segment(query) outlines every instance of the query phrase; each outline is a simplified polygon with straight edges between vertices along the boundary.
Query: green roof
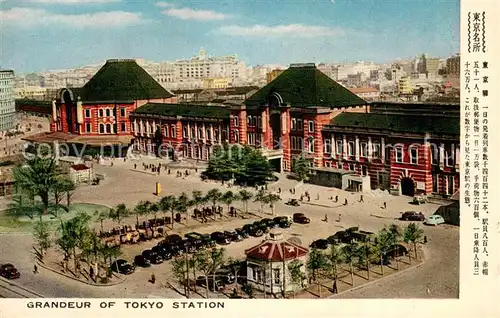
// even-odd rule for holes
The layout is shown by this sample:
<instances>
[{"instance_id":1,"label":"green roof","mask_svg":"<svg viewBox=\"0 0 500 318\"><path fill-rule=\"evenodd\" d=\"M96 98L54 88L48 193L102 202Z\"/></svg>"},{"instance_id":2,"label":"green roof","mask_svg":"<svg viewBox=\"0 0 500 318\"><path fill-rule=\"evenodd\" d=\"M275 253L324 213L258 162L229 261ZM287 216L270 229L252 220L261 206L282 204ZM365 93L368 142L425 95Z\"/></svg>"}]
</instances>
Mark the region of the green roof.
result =
<instances>
[{"instance_id":1,"label":"green roof","mask_svg":"<svg viewBox=\"0 0 500 318\"><path fill-rule=\"evenodd\" d=\"M206 118L229 119L230 111L227 107L219 106L209 106L189 104L174 104L152 103L148 103L136 109L132 114L142 115L140 114L156 115L170 117L180 116L185 117L199 117Z\"/></svg>"},{"instance_id":2,"label":"green roof","mask_svg":"<svg viewBox=\"0 0 500 318\"><path fill-rule=\"evenodd\" d=\"M245 104L249 106L262 105L266 104L270 95L277 92L282 98L284 104L290 104L290 106L299 108L319 106L332 108L363 105L366 103L365 101L342 86L317 69L314 64L292 64L289 68L282 73L271 82L262 88L246 100Z\"/></svg>"},{"instance_id":3,"label":"green roof","mask_svg":"<svg viewBox=\"0 0 500 318\"><path fill-rule=\"evenodd\" d=\"M387 130L395 132L410 133L418 133L423 134L428 133L433 134L460 135L460 118L440 116L397 115L393 114L356 113L349 113L345 112L340 114L332 119L330 125L326 128L342 127L346 127L366 129Z\"/></svg>"},{"instance_id":4,"label":"green roof","mask_svg":"<svg viewBox=\"0 0 500 318\"><path fill-rule=\"evenodd\" d=\"M30 99L25 98L23 99L15 99L15 105L18 106L35 106L40 107L51 108L52 106L52 102L50 101L45 101Z\"/></svg>"},{"instance_id":5,"label":"green roof","mask_svg":"<svg viewBox=\"0 0 500 318\"><path fill-rule=\"evenodd\" d=\"M105 64L90 80L90 81L79 90L77 90L83 102L108 101L122 101L120 102L158 98L168 98L173 96L157 82L141 67L133 60L126 59L122 60L108 60Z\"/></svg>"}]
</instances>

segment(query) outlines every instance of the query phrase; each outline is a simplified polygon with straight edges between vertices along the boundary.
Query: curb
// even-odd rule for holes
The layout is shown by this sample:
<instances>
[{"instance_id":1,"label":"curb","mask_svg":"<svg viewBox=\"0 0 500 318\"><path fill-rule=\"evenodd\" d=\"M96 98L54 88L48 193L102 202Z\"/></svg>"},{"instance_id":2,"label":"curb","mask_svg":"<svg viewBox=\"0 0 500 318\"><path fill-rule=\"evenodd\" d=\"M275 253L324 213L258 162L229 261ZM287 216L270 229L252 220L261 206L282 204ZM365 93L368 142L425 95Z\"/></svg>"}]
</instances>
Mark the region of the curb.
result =
<instances>
[{"instance_id":1,"label":"curb","mask_svg":"<svg viewBox=\"0 0 500 318\"><path fill-rule=\"evenodd\" d=\"M2 277L0 277L0 281L1 280L8 284L16 287L31 294L38 296L40 298L44 298L46 297L38 293L24 287L18 284L6 279ZM31 297L27 297L25 298L29 298Z\"/></svg>"},{"instance_id":2,"label":"curb","mask_svg":"<svg viewBox=\"0 0 500 318\"><path fill-rule=\"evenodd\" d=\"M420 267L426 263L427 259L425 259L419 264L405 269L397 272L366 283L349 289L326 298L326 299L330 299L337 298L339 295L346 294L353 291L369 286L373 284L384 280L388 278L393 278L398 276L403 273L410 270L414 270Z\"/></svg>"},{"instance_id":3,"label":"curb","mask_svg":"<svg viewBox=\"0 0 500 318\"><path fill-rule=\"evenodd\" d=\"M55 273L66 277L78 282L92 286L97 287L109 287L121 284L127 280L127 276L122 276L125 277L121 280L113 283L107 284L98 284L92 283L85 281L79 279L67 274L56 270L42 263L37 260L36 263L37 265L42 267Z\"/></svg>"}]
</instances>

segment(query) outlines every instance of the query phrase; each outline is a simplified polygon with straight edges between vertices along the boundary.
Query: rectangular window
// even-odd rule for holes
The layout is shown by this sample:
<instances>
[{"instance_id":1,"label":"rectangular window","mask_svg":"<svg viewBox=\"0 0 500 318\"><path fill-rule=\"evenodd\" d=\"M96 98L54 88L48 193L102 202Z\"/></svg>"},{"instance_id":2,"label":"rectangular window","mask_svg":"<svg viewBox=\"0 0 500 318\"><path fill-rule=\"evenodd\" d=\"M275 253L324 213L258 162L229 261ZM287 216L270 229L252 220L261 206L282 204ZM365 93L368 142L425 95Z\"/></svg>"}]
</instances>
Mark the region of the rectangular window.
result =
<instances>
[{"instance_id":1,"label":"rectangular window","mask_svg":"<svg viewBox=\"0 0 500 318\"><path fill-rule=\"evenodd\" d=\"M303 151L304 149L303 138L301 137L297 137L297 150Z\"/></svg>"},{"instance_id":2,"label":"rectangular window","mask_svg":"<svg viewBox=\"0 0 500 318\"><path fill-rule=\"evenodd\" d=\"M120 115L121 117L125 117L126 115L126 108L120 108Z\"/></svg>"},{"instance_id":3,"label":"rectangular window","mask_svg":"<svg viewBox=\"0 0 500 318\"><path fill-rule=\"evenodd\" d=\"M171 137L174 138L175 138L176 134L176 130L175 126L172 126L171 131Z\"/></svg>"},{"instance_id":4,"label":"rectangular window","mask_svg":"<svg viewBox=\"0 0 500 318\"><path fill-rule=\"evenodd\" d=\"M297 137L292 136L291 139L291 148L292 150L296 150L297 143L296 138Z\"/></svg>"},{"instance_id":5,"label":"rectangular window","mask_svg":"<svg viewBox=\"0 0 500 318\"><path fill-rule=\"evenodd\" d=\"M367 148L367 143L363 143L365 142L361 143L360 144L360 149L361 147L360 156L363 157L367 157L368 155L367 151L368 147Z\"/></svg>"},{"instance_id":6,"label":"rectangular window","mask_svg":"<svg viewBox=\"0 0 500 318\"><path fill-rule=\"evenodd\" d=\"M187 127L184 127L183 130L183 136L184 138L188 138L188 131Z\"/></svg>"},{"instance_id":7,"label":"rectangular window","mask_svg":"<svg viewBox=\"0 0 500 318\"><path fill-rule=\"evenodd\" d=\"M308 123L308 132L314 132L314 121L309 120Z\"/></svg>"},{"instance_id":8,"label":"rectangular window","mask_svg":"<svg viewBox=\"0 0 500 318\"><path fill-rule=\"evenodd\" d=\"M303 120L301 119L297 119L297 129L298 131L302 131L303 129Z\"/></svg>"},{"instance_id":9,"label":"rectangular window","mask_svg":"<svg viewBox=\"0 0 500 318\"><path fill-rule=\"evenodd\" d=\"M296 125L297 123L295 118L292 118L291 121L291 130L294 131L296 130Z\"/></svg>"},{"instance_id":10,"label":"rectangular window","mask_svg":"<svg viewBox=\"0 0 500 318\"><path fill-rule=\"evenodd\" d=\"M372 144L372 157L376 158L380 158L380 144Z\"/></svg>"},{"instance_id":11,"label":"rectangular window","mask_svg":"<svg viewBox=\"0 0 500 318\"><path fill-rule=\"evenodd\" d=\"M394 148L395 156L395 161L398 163L402 163L403 161L403 148L401 147L396 147Z\"/></svg>"},{"instance_id":12,"label":"rectangular window","mask_svg":"<svg viewBox=\"0 0 500 318\"><path fill-rule=\"evenodd\" d=\"M341 155L342 154L343 146L343 142L341 140L337 140L336 143L336 153L337 155Z\"/></svg>"},{"instance_id":13,"label":"rectangular window","mask_svg":"<svg viewBox=\"0 0 500 318\"><path fill-rule=\"evenodd\" d=\"M237 127L239 126L239 119L236 115L233 119L234 121L234 126Z\"/></svg>"},{"instance_id":14,"label":"rectangular window","mask_svg":"<svg viewBox=\"0 0 500 318\"><path fill-rule=\"evenodd\" d=\"M85 109L85 116L86 118L90 118L91 117L91 113L90 109Z\"/></svg>"},{"instance_id":15,"label":"rectangular window","mask_svg":"<svg viewBox=\"0 0 500 318\"><path fill-rule=\"evenodd\" d=\"M410 150L410 163L413 164L418 164L418 151L417 147L411 147Z\"/></svg>"},{"instance_id":16,"label":"rectangular window","mask_svg":"<svg viewBox=\"0 0 500 318\"><path fill-rule=\"evenodd\" d=\"M332 153L331 152L331 139L325 139L324 148L324 152L328 154Z\"/></svg>"},{"instance_id":17,"label":"rectangular window","mask_svg":"<svg viewBox=\"0 0 500 318\"><path fill-rule=\"evenodd\" d=\"M449 150L451 151L446 150L445 153L445 158L446 166L451 167L455 165L455 159L454 161L453 151Z\"/></svg>"},{"instance_id":18,"label":"rectangular window","mask_svg":"<svg viewBox=\"0 0 500 318\"><path fill-rule=\"evenodd\" d=\"M273 269L274 282L275 284L279 284L281 283L280 276L280 269Z\"/></svg>"},{"instance_id":19,"label":"rectangular window","mask_svg":"<svg viewBox=\"0 0 500 318\"><path fill-rule=\"evenodd\" d=\"M314 139L310 138L308 141L308 152L310 153L314 153Z\"/></svg>"},{"instance_id":20,"label":"rectangular window","mask_svg":"<svg viewBox=\"0 0 500 318\"><path fill-rule=\"evenodd\" d=\"M126 131L126 124L127 123L123 122L121 124L121 131L124 132Z\"/></svg>"},{"instance_id":21,"label":"rectangular window","mask_svg":"<svg viewBox=\"0 0 500 318\"><path fill-rule=\"evenodd\" d=\"M350 156L354 156L354 141L349 141L348 144L348 155Z\"/></svg>"},{"instance_id":22,"label":"rectangular window","mask_svg":"<svg viewBox=\"0 0 500 318\"><path fill-rule=\"evenodd\" d=\"M90 134L91 130L91 123L86 123L86 132L89 132Z\"/></svg>"},{"instance_id":23,"label":"rectangular window","mask_svg":"<svg viewBox=\"0 0 500 318\"><path fill-rule=\"evenodd\" d=\"M439 148L431 144L430 149L431 162L433 165L437 165L439 160Z\"/></svg>"}]
</instances>

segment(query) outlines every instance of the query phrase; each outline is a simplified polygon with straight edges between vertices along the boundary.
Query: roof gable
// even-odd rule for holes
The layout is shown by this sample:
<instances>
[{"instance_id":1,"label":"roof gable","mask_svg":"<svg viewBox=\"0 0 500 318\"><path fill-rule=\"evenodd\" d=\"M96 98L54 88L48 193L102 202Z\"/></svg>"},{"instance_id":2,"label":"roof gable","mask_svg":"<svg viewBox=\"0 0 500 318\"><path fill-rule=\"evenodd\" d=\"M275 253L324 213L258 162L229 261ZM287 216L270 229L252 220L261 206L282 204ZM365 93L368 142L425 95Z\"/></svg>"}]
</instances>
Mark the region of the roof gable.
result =
<instances>
[{"instance_id":1,"label":"roof gable","mask_svg":"<svg viewBox=\"0 0 500 318\"><path fill-rule=\"evenodd\" d=\"M342 86L317 69L314 64L292 64L288 69L283 72L267 85L259 90L245 101L246 106L262 105L266 104L269 95L273 93L278 93L282 98L284 103L299 108L319 106L334 108L343 107L365 105L365 101Z\"/></svg>"},{"instance_id":2,"label":"roof gable","mask_svg":"<svg viewBox=\"0 0 500 318\"><path fill-rule=\"evenodd\" d=\"M142 67L137 64L135 60L125 59L123 60L108 60L105 64L79 91L82 101L128 101L163 98L168 98L173 96L149 75Z\"/></svg>"},{"instance_id":3,"label":"roof gable","mask_svg":"<svg viewBox=\"0 0 500 318\"><path fill-rule=\"evenodd\" d=\"M308 249L299 245L289 242L264 241L264 242L245 251L246 255L251 258L258 259L274 261L282 261L292 259L306 255L308 253Z\"/></svg>"}]
</instances>

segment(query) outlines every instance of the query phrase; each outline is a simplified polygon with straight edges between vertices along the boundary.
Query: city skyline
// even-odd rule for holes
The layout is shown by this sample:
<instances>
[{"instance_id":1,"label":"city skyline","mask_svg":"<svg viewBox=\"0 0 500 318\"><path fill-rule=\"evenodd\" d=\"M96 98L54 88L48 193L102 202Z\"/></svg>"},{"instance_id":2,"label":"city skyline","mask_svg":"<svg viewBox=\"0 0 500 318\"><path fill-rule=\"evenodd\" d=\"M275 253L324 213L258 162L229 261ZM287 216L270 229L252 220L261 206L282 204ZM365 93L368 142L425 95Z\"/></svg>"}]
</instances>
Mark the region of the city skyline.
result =
<instances>
[{"instance_id":1,"label":"city skyline","mask_svg":"<svg viewBox=\"0 0 500 318\"><path fill-rule=\"evenodd\" d=\"M250 66L261 64L288 64L296 62L337 62L365 60L381 63L413 56L424 52L432 56L450 56L459 51L458 29L459 1L434 1L405 2L405 6L395 1L323 1L286 3L281 1L265 2L254 1L242 3L234 1L204 2L180 1L139 3L125 0L29 0L18 2L7 0L2 3L0 15L4 25L0 31L4 45L1 54L2 68L14 69L18 73L38 72L83 66L114 58L140 58L150 61L172 61L193 57L202 46L213 56L230 55L235 53Z\"/></svg>"}]
</instances>

